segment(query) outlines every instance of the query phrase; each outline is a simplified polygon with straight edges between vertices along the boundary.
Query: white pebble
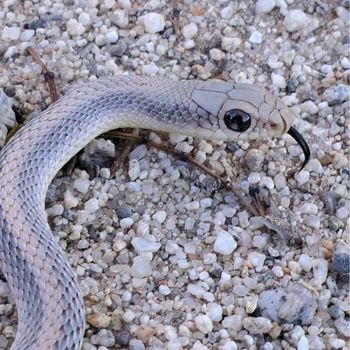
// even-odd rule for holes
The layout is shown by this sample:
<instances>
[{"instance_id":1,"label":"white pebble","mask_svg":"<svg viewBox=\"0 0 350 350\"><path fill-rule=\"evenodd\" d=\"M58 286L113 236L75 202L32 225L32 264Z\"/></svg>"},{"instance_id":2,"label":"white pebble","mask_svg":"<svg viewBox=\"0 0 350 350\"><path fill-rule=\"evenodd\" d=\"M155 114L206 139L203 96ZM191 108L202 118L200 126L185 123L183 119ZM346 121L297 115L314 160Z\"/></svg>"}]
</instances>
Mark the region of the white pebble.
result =
<instances>
[{"instance_id":1,"label":"white pebble","mask_svg":"<svg viewBox=\"0 0 350 350\"><path fill-rule=\"evenodd\" d=\"M254 44L261 44L262 42L262 35L261 33L257 31L253 31L250 36L249 38L249 42L253 43Z\"/></svg>"},{"instance_id":2,"label":"white pebble","mask_svg":"<svg viewBox=\"0 0 350 350\"><path fill-rule=\"evenodd\" d=\"M125 28L128 26L129 22L129 20L128 15L126 11L121 9L118 9L114 11L112 16L111 18L112 22L118 26L120 28Z\"/></svg>"},{"instance_id":3,"label":"white pebble","mask_svg":"<svg viewBox=\"0 0 350 350\"><path fill-rule=\"evenodd\" d=\"M271 77L272 79L273 85L279 88L279 89L283 89L287 86L286 81L283 76L282 76L278 74L272 73Z\"/></svg>"},{"instance_id":4,"label":"white pebble","mask_svg":"<svg viewBox=\"0 0 350 350\"><path fill-rule=\"evenodd\" d=\"M68 20L67 25L67 32L72 36L77 36L82 35L85 31L84 25L83 24L78 22L75 18L72 18Z\"/></svg>"},{"instance_id":5,"label":"white pebble","mask_svg":"<svg viewBox=\"0 0 350 350\"><path fill-rule=\"evenodd\" d=\"M31 29L27 29L22 32L20 36L20 40L23 42L27 42L31 40L34 36L35 35L35 31Z\"/></svg>"},{"instance_id":6,"label":"white pebble","mask_svg":"<svg viewBox=\"0 0 350 350\"><path fill-rule=\"evenodd\" d=\"M161 210L157 212L151 217L159 223L162 224L165 220L167 216L167 213L163 210Z\"/></svg>"},{"instance_id":7,"label":"white pebble","mask_svg":"<svg viewBox=\"0 0 350 350\"><path fill-rule=\"evenodd\" d=\"M151 12L147 14L142 17L142 21L146 32L153 34L161 31L164 30L165 24L165 20L163 15L156 13Z\"/></svg>"},{"instance_id":8,"label":"white pebble","mask_svg":"<svg viewBox=\"0 0 350 350\"><path fill-rule=\"evenodd\" d=\"M223 37L222 39L221 46L223 50L229 52L233 52L238 49L241 45L242 41L239 37Z\"/></svg>"},{"instance_id":9,"label":"white pebble","mask_svg":"<svg viewBox=\"0 0 350 350\"><path fill-rule=\"evenodd\" d=\"M51 207L47 209L48 216L53 217L59 216L63 214L64 210L64 209L63 205L59 204L56 204Z\"/></svg>"},{"instance_id":10,"label":"white pebble","mask_svg":"<svg viewBox=\"0 0 350 350\"><path fill-rule=\"evenodd\" d=\"M308 31L306 32L311 32L318 27L319 24L317 19L307 15L301 10L299 9L294 9L288 11L283 22L283 23L285 27L288 32L292 32L301 31L305 29Z\"/></svg>"},{"instance_id":11,"label":"white pebble","mask_svg":"<svg viewBox=\"0 0 350 350\"><path fill-rule=\"evenodd\" d=\"M223 310L220 304L214 303L209 303L207 306L207 315L212 321L217 322L221 321L223 313Z\"/></svg>"},{"instance_id":12,"label":"white pebble","mask_svg":"<svg viewBox=\"0 0 350 350\"><path fill-rule=\"evenodd\" d=\"M99 208L99 202L96 198L92 198L85 202L84 206L84 210L90 213L92 213L96 212Z\"/></svg>"},{"instance_id":13,"label":"white pebble","mask_svg":"<svg viewBox=\"0 0 350 350\"><path fill-rule=\"evenodd\" d=\"M210 50L209 53L210 58L214 60L215 61L220 61L225 58L225 54L222 50L215 48L214 48Z\"/></svg>"},{"instance_id":14,"label":"white pebble","mask_svg":"<svg viewBox=\"0 0 350 350\"><path fill-rule=\"evenodd\" d=\"M295 174L295 176L294 176L297 181L299 185L303 185L304 184L308 181L310 177L310 173L309 172L305 170L301 170L301 171Z\"/></svg>"},{"instance_id":15,"label":"white pebble","mask_svg":"<svg viewBox=\"0 0 350 350\"><path fill-rule=\"evenodd\" d=\"M221 230L218 234L215 241L214 246L213 248L215 252L224 255L229 255L236 249L237 245L237 244L233 237L227 232L223 230Z\"/></svg>"},{"instance_id":16,"label":"white pebble","mask_svg":"<svg viewBox=\"0 0 350 350\"><path fill-rule=\"evenodd\" d=\"M2 40L7 41L5 42L15 41L19 39L21 30L20 27L15 26L9 27L5 26L2 31Z\"/></svg>"},{"instance_id":17,"label":"white pebble","mask_svg":"<svg viewBox=\"0 0 350 350\"><path fill-rule=\"evenodd\" d=\"M131 242L131 243L135 250L136 251L139 253L145 253L149 252L153 253L158 251L160 249L161 245L162 244L140 237L134 237Z\"/></svg>"},{"instance_id":18,"label":"white pebble","mask_svg":"<svg viewBox=\"0 0 350 350\"><path fill-rule=\"evenodd\" d=\"M303 214L317 214L318 212L318 206L316 204L310 203L305 203L301 206L300 211Z\"/></svg>"},{"instance_id":19,"label":"white pebble","mask_svg":"<svg viewBox=\"0 0 350 350\"><path fill-rule=\"evenodd\" d=\"M221 17L225 19L231 19L233 17L234 11L233 6L229 5L227 6L220 11Z\"/></svg>"},{"instance_id":20,"label":"white pebble","mask_svg":"<svg viewBox=\"0 0 350 350\"><path fill-rule=\"evenodd\" d=\"M143 74L148 75L155 75L158 71L158 67L152 62L151 64L147 64L142 66L142 68Z\"/></svg>"},{"instance_id":21,"label":"white pebble","mask_svg":"<svg viewBox=\"0 0 350 350\"><path fill-rule=\"evenodd\" d=\"M149 260L142 256L136 256L133 260L133 264L131 270L131 274L135 277L141 278L149 276L152 272L152 269L151 264Z\"/></svg>"},{"instance_id":22,"label":"white pebble","mask_svg":"<svg viewBox=\"0 0 350 350\"><path fill-rule=\"evenodd\" d=\"M197 25L193 22L192 22L189 24L184 26L182 30L183 35L186 40L192 39L193 37L197 35L198 31L198 29Z\"/></svg>"},{"instance_id":23,"label":"white pebble","mask_svg":"<svg viewBox=\"0 0 350 350\"><path fill-rule=\"evenodd\" d=\"M257 14L263 14L271 12L274 7L275 7L276 3L276 1L274 0L258 0L256 3L256 7L255 9Z\"/></svg>"},{"instance_id":24,"label":"white pebble","mask_svg":"<svg viewBox=\"0 0 350 350\"><path fill-rule=\"evenodd\" d=\"M168 286L164 285L160 285L159 290L159 292L163 295L167 295L171 294L171 291Z\"/></svg>"},{"instance_id":25,"label":"white pebble","mask_svg":"<svg viewBox=\"0 0 350 350\"><path fill-rule=\"evenodd\" d=\"M263 176L259 184L261 187L265 187L269 189L273 189L274 187L274 182L272 178L265 176Z\"/></svg>"},{"instance_id":26,"label":"white pebble","mask_svg":"<svg viewBox=\"0 0 350 350\"><path fill-rule=\"evenodd\" d=\"M79 23L80 23L85 26L87 26L91 23L91 19L89 14L85 12L81 12L79 15L78 19Z\"/></svg>"},{"instance_id":27,"label":"white pebble","mask_svg":"<svg viewBox=\"0 0 350 350\"><path fill-rule=\"evenodd\" d=\"M254 266L256 271L259 272L262 270L266 257L265 255L257 252L252 252L248 254L248 261Z\"/></svg>"},{"instance_id":28,"label":"white pebble","mask_svg":"<svg viewBox=\"0 0 350 350\"><path fill-rule=\"evenodd\" d=\"M129 218L124 218L120 220L120 224L119 222L121 228L123 229L127 229L131 227L134 223L134 220L128 217Z\"/></svg>"},{"instance_id":29,"label":"white pebble","mask_svg":"<svg viewBox=\"0 0 350 350\"><path fill-rule=\"evenodd\" d=\"M119 37L117 32L115 31L111 31L107 33L105 37L107 42L108 43L113 44L117 42Z\"/></svg>"},{"instance_id":30,"label":"white pebble","mask_svg":"<svg viewBox=\"0 0 350 350\"><path fill-rule=\"evenodd\" d=\"M199 202L197 201L192 201L190 202L185 204L185 208L190 211L195 210L197 210L199 207Z\"/></svg>"},{"instance_id":31,"label":"white pebble","mask_svg":"<svg viewBox=\"0 0 350 350\"><path fill-rule=\"evenodd\" d=\"M136 231L138 235L142 236L144 235L148 235L149 233L149 225L147 221L141 220L140 222L139 220Z\"/></svg>"},{"instance_id":32,"label":"white pebble","mask_svg":"<svg viewBox=\"0 0 350 350\"><path fill-rule=\"evenodd\" d=\"M321 288L322 284L326 281L328 273L328 261L324 259L315 259L313 262L313 269L314 281L317 287L320 288Z\"/></svg>"},{"instance_id":33,"label":"white pebble","mask_svg":"<svg viewBox=\"0 0 350 350\"><path fill-rule=\"evenodd\" d=\"M241 329L242 325L242 319L241 315L240 315L236 314L238 315L227 316L223 319L222 324L223 327L234 331L238 331Z\"/></svg>"},{"instance_id":34,"label":"white pebble","mask_svg":"<svg viewBox=\"0 0 350 350\"><path fill-rule=\"evenodd\" d=\"M70 209L76 207L78 205L78 201L74 196L70 190L66 190L64 194L64 205L65 209Z\"/></svg>"},{"instance_id":35,"label":"white pebble","mask_svg":"<svg viewBox=\"0 0 350 350\"><path fill-rule=\"evenodd\" d=\"M134 181L139 177L140 173L140 165L138 160L136 159L132 159L130 160L129 161L129 167L128 174L131 181Z\"/></svg>"},{"instance_id":36,"label":"white pebble","mask_svg":"<svg viewBox=\"0 0 350 350\"><path fill-rule=\"evenodd\" d=\"M210 333L213 329L213 324L210 318L206 315L201 314L196 317L195 318L195 323L198 330L203 333L206 334Z\"/></svg>"},{"instance_id":37,"label":"white pebble","mask_svg":"<svg viewBox=\"0 0 350 350\"><path fill-rule=\"evenodd\" d=\"M255 172L251 172L248 177L248 182L251 184L255 184L259 183L260 179L261 181L261 177L260 173Z\"/></svg>"},{"instance_id":38,"label":"white pebble","mask_svg":"<svg viewBox=\"0 0 350 350\"><path fill-rule=\"evenodd\" d=\"M317 114L319 112L318 107L313 101L309 100L304 102L300 105L300 107L301 111L307 113L311 115Z\"/></svg>"},{"instance_id":39,"label":"white pebble","mask_svg":"<svg viewBox=\"0 0 350 350\"><path fill-rule=\"evenodd\" d=\"M75 189L84 194L86 194L89 190L90 185L90 181L87 179L79 178L74 181L73 186Z\"/></svg>"}]
</instances>

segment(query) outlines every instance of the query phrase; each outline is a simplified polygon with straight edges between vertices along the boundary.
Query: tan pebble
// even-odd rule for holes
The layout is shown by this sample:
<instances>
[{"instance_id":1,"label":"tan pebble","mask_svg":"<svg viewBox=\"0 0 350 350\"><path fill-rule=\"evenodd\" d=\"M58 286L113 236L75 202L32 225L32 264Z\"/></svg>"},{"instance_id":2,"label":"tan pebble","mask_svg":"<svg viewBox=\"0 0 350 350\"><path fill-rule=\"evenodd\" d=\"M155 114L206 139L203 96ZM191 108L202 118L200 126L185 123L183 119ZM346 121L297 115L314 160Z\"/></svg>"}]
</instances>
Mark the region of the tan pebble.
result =
<instances>
[{"instance_id":1,"label":"tan pebble","mask_svg":"<svg viewBox=\"0 0 350 350\"><path fill-rule=\"evenodd\" d=\"M144 344L148 344L148 343L150 339L155 333L155 329L149 326L139 326L133 333L133 335L137 338L141 340Z\"/></svg>"},{"instance_id":2,"label":"tan pebble","mask_svg":"<svg viewBox=\"0 0 350 350\"><path fill-rule=\"evenodd\" d=\"M96 328L106 328L110 325L111 319L111 317L102 313L94 313L87 316L87 322L91 325Z\"/></svg>"},{"instance_id":3,"label":"tan pebble","mask_svg":"<svg viewBox=\"0 0 350 350\"><path fill-rule=\"evenodd\" d=\"M272 327L269 333L269 334L272 339L276 339L280 336L282 329L278 324L274 323L273 322Z\"/></svg>"}]
</instances>

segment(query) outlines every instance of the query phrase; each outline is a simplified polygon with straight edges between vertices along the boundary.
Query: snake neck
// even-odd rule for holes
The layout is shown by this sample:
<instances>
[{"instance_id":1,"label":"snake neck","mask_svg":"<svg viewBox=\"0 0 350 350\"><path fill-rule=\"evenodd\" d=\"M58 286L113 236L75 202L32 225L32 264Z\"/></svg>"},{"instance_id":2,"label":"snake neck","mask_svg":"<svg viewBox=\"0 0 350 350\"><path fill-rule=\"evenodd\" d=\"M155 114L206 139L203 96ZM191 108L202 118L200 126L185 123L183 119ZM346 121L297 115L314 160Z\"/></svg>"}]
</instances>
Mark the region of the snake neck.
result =
<instances>
[{"instance_id":1,"label":"snake neck","mask_svg":"<svg viewBox=\"0 0 350 350\"><path fill-rule=\"evenodd\" d=\"M49 184L54 176L65 163L94 138L109 130L124 127L150 128L165 131L172 131L176 125L180 126L190 119L189 111L190 98L187 96L196 82L178 83L167 80L133 79L129 77L116 80L108 79L76 86L67 92L64 97L27 123L4 148L0 154L0 259L2 268L16 301L19 320L18 332L12 349L53 349L57 350L80 349L85 322L83 301L77 281L66 257L55 240L47 223L44 206L45 196Z\"/></svg>"}]
</instances>

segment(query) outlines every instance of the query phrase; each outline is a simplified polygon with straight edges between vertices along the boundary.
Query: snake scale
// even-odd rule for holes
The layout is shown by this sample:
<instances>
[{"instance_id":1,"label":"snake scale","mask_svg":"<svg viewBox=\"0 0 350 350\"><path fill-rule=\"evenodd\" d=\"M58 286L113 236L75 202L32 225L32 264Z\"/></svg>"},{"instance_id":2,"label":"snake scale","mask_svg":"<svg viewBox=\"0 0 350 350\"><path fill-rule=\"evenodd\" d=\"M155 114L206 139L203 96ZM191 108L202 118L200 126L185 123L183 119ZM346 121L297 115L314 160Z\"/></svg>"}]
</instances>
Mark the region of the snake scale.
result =
<instances>
[{"instance_id":1,"label":"snake scale","mask_svg":"<svg viewBox=\"0 0 350 350\"><path fill-rule=\"evenodd\" d=\"M154 78L135 76L122 76L95 80L75 85L58 101L26 123L5 146L0 153L0 255L1 269L7 280L15 300L18 314L18 330L11 349L19 350L50 349L62 350L80 349L85 327L85 315L82 295L76 278L65 255L53 235L47 222L44 204L46 191L54 176L66 162L93 139L106 131L124 127L142 128L183 134L201 138L217 140L249 140L278 137L287 132L299 143L305 154L304 165L309 157L309 149L303 137L290 125L295 115L282 101L256 86L247 84L237 84L215 80L203 81L174 81L164 78Z\"/></svg>"}]
</instances>

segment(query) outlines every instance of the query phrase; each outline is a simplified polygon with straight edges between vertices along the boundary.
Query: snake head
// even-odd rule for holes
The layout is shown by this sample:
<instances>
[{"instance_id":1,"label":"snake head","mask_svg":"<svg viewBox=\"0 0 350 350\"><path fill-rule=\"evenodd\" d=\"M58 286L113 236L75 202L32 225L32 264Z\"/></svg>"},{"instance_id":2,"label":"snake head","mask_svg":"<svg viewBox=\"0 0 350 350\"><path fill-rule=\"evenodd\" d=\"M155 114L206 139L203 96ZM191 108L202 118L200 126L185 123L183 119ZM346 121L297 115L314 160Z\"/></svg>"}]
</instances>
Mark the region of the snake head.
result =
<instances>
[{"instance_id":1,"label":"snake head","mask_svg":"<svg viewBox=\"0 0 350 350\"><path fill-rule=\"evenodd\" d=\"M296 116L294 112L283 103L281 99L270 94L266 90L251 84L235 84L226 82L211 80L213 81L199 82L193 92L191 98L197 104L200 109L204 110L208 113L209 117L211 132L210 138L223 141L232 140L249 140L262 139L268 137L279 137L287 132L290 135L298 142L304 153L305 159L301 169L303 168L309 159L310 153L309 147L303 137L295 128L291 127L291 123ZM206 123L200 120L199 125L206 127Z\"/></svg>"}]
</instances>

